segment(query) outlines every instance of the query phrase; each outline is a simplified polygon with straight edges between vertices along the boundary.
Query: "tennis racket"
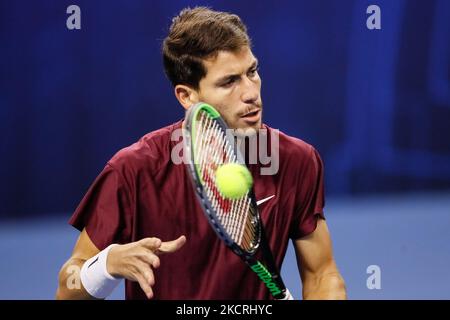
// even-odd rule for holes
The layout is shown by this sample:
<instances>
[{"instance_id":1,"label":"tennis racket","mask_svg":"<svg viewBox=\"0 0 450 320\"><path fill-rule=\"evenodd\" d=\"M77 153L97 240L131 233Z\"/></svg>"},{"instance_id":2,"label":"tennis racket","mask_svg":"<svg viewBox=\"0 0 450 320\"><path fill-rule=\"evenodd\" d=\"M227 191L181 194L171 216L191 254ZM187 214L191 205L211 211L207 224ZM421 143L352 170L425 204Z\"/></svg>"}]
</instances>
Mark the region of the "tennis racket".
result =
<instances>
[{"instance_id":1,"label":"tennis racket","mask_svg":"<svg viewBox=\"0 0 450 320\"><path fill-rule=\"evenodd\" d=\"M241 198L233 200L223 197L215 185L215 172L219 166L229 163L237 163L245 165L241 155L235 147L231 136L227 134L228 127L217 111L211 106L205 103L197 103L189 108L186 114L183 136L188 165L188 170L193 182L197 197L210 224L220 239L254 271L265 285L273 297L278 300L293 300L292 296L284 284L281 277L266 239L252 188ZM262 250L263 258L261 262L254 256L258 249Z\"/></svg>"}]
</instances>

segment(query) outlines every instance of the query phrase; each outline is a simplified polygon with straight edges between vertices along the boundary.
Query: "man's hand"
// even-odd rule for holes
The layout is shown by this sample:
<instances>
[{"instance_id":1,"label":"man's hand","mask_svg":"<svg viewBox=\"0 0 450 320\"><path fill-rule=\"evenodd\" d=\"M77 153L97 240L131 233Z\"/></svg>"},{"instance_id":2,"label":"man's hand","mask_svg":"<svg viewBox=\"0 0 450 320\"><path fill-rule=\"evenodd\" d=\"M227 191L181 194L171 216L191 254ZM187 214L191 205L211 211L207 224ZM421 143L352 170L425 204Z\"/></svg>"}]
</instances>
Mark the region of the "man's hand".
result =
<instances>
[{"instance_id":1,"label":"man's hand","mask_svg":"<svg viewBox=\"0 0 450 320\"><path fill-rule=\"evenodd\" d=\"M145 238L141 240L127 244L114 246L110 249L107 259L107 270L112 276L121 277L138 282L149 299L153 296L152 286L155 282L153 268L158 268L160 264L160 255L174 252L181 248L186 242L186 237L182 236L177 239L172 241L164 242L156 238ZM86 261L100 252L89 237L85 229L83 229L75 245L72 255L66 262L61 269L59 273L59 283L56 295L56 299L95 299L85 289L81 282L79 271L76 273L70 270L80 270ZM71 283L77 283L82 286L67 286Z\"/></svg>"},{"instance_id":2,"label":"man's hand","mask_svg":"<svg viewBox=\"0 0 450 320\"><path fill-rule=\"evenodd\" d=\"M176 252L186 243L186 236L180 236L178 239L170 241L164 242L157 238L145 238L139 241L113 247L108 254L107 263L107 270L113 277L122 277L132 281L137 281L144 292L149 299L153 297L153 292L152 287L155 283L155 279L153 269L160 267L160 260L159 256L163 254Z\"/></svg>"}]
</instances>

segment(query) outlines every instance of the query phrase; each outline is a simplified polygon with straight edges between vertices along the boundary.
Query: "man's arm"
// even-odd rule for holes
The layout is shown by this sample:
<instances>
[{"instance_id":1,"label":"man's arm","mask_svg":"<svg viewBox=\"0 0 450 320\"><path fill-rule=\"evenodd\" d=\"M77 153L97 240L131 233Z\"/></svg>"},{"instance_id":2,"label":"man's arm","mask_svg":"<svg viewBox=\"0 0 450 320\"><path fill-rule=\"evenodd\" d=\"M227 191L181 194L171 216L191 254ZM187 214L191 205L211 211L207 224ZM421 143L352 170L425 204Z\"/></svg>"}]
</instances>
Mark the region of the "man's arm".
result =
<instances>
[{"instance_id":1,"label":"man's arm","mask_svg":"<svg viewBox=\"0 0 450 320\"><path fill-rule=\"evenodd\" d=\"M159 257L162 254L175 252L181 248L187 240L184 235L175 240L164 242L157 238L145 238L141 240L122 245L118 245L111 248L107 257L106 266L107 272L114 277L124 278L138 282L141 288L149 299L153 296L152 286L155 282L153 270L161 265ZM56 294L56 299L95 299L85 289L80 279L80 272L83 265L86 261L100 252L89 237L85 229L83 229L75 246L71 257L62 267L59 274L59 285Z\"/></svg>"},{"instance_id":2,"label":"man's arm","mask_svg":"<svg viewBox=\"0 0 450 320\"><path fill-rule=\"evenodd\" d=\"M320 217L317 222L317 226L314 232L300 239L294 241L294 245L299 269L303 286L303 299L346 299L346 291L344 281L338 270L333 257L331 240L326 222Z\"/></svg>"},{"instance_id":3,"label":"man's arm","mask_svg":"<svg viewBox=\"0 0 450 320\"><path fill-rule=\"evenodd\" d=\"M59 273L59 285L56 294L56 299L75 299L79 300L84 299L94 299L94 297L90 296L83 286L80 279L80 271L83 265L87 260L100 252L90 239L84 228L75 245L72 255L66 263L64 264Z\"/></svg>"}]
</instances>

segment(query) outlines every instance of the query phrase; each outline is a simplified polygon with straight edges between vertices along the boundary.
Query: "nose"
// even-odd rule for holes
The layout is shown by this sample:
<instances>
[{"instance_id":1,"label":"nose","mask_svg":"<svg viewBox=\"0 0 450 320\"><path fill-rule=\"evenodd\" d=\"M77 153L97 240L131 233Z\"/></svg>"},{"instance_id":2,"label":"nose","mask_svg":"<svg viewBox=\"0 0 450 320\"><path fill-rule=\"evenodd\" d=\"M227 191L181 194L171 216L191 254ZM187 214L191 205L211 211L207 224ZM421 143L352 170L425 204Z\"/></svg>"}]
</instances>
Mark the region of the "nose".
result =
<instances>
[{"instance_id":1,"label":"nose","mask_svg":"<svg viewBox=\"0 0 450 320\"><path fill-rule=\"evenodd\" d=\"M244 77L243 81L242 82L243 86L241 98L244 103L248 104L252 104L256 102L258 100L260 92L260 87L258 82L257 81L253 81L247 77Z\"/></svg>"}]
</instances>

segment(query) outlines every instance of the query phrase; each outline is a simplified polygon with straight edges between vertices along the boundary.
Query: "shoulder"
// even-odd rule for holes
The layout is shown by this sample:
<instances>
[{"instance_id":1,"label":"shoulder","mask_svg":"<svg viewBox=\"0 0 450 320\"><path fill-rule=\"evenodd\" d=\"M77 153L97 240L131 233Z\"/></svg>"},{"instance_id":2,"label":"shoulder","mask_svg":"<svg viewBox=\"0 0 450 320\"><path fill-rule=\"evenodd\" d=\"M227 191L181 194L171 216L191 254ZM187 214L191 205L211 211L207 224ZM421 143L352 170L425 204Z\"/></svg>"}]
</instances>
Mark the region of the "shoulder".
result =
<instances>
[{"instance_id":1,"label":"shoulder","mask_svg":"<svg viewBox=\"0 0 450 320\"><path fill-rule=\"evenodd\" d=\"M291 136L277 129L275 129L265 126L269 130L271 137L274 135L278 136L279 155L281 162L288 163L290 167L294 166L300 168L313 165L318 161L322 161L321 160L319 153L315 148L315 147L301 139ZM277 140L272 138L272 145Z\"/></svg>"},{"instance_id":2,"label":"shoulder","mask_svg":"<svg viewBox=\"0 0 450 320\"><path fill-rule=\"evenodd\" d=\"M178 122L154 131L148 133L142 137L136 142L118 151L108 162L110 166L121 173L125 176L138 174L142 170L156 170L170 160L171 149L174 142L172 140L172 135L174 131L181 128L181 121Z\"/></svg>"}]
</instances>

